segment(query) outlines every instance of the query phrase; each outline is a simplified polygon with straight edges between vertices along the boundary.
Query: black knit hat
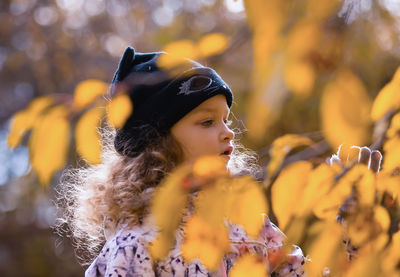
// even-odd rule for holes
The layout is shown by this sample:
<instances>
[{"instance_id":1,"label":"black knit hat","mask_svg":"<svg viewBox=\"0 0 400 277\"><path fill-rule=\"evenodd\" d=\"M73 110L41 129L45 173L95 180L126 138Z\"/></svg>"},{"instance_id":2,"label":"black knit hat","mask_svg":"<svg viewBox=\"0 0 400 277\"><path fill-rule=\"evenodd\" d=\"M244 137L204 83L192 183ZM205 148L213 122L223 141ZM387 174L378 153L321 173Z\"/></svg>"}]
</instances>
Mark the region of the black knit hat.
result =
<instances>
[{"instance_id":1,"label":"black knit hat","mask_svg":"<svg viewBox=\"0 0 400 277\"><path fill-rule=\"evenodd\" d=\"M173 125L188 113L209 98L219 94L225 95L229 108L232 104L233 94L229 87L215 71L196 62L187 59L184 66L175 67L173 71L161 69L158 63L160 56L168 54L162 52L144 53L136 53L132 47L128 47L125 51L113 79L111 89L111 97L122 88L128 91L133 105L133 111L122 128L118 129L114 142L116 150L123 155L134 157L144 150L146 146L166 134Z\"/></svg>"}]
</instances>

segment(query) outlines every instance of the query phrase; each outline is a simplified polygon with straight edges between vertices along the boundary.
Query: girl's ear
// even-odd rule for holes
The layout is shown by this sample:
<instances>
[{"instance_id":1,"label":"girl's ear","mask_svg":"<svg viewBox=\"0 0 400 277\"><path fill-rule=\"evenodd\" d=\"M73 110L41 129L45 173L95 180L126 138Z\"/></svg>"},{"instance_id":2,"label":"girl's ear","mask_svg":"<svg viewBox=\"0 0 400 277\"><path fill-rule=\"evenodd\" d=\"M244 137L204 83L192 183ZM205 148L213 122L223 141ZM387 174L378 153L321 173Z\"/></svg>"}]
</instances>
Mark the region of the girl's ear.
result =
<instances>
[{"instance_id":1,"label":"girl's ear","mask_svg":"<svg viewBox=\"0 0 400 277\"><path fill-rule=\"evenodd\" d=\"M131 46L127 47L121 59L118 67L114 75L114 77L112 83L114 83L123 80L129 73L135 58L135 51Z\"/></svg>"}]
</instances>

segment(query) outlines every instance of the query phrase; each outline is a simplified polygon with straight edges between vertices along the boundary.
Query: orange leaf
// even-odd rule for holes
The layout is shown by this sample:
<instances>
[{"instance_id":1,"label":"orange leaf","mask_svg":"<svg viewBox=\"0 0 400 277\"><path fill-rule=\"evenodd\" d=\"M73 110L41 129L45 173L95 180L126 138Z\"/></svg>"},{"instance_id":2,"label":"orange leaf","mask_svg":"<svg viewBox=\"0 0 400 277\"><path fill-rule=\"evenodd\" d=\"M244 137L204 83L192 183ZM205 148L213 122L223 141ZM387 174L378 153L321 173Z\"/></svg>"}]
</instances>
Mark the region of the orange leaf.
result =
<instances>
[{"instance_id":1,"label":"orange leaf","mask_svg":"<svg viewBox=\"0 0 400 277\"><path fill-rule=\"evenodd\" d=\"M32 129L36 121L41 113L53 103L52 97L44 96L46 97L40 97L33 100L26 109L18 112L12 117L11 122L9 128L9 134L7 142L11 148L16 148L20 144L21 140L28 131Z\"/></svg>"},{"instance_id":2,"label":"orange leaf","mask_svg":"<svg viewBox=\"0 0 400 277\"><path fill-rule=\"evenodd\" d=\"M323 92L320 108L320 112L322 121L322 127L325 137L332 147L335 148L344 143L352 145L366 145L369 139L369 130L370 124L369 117L371 101L362 83L351 71L346 70L339 73L334 81L327 85Z\"/></svg>"},{"instance_id":3,"label":"orange leaf","mask_svg":"<svg viewBox=\"0 0 400 277\"><path fill-rule=\"evenodd\" d=\"M269 178L279 169L282 164L283 160L288 153L295 148L301 146L305 146L312 145L313 141L306 137L301 136L294 134L287 134L283 136L275 139L269 152L270 152L271 159L267 167L267 171Z\"/></svg>"},{"instance_id":4,"label":"orange leaf","mask_svg":"<svg viewBox=\"0 0 400 277\"><path fill-rule=\"evenodd\" d=\"M285 81L286 85L291 92L296 95L306 97L310 96L313 88L316 76L315 70L311 64L307 62L301 61L293 61L286 64L285 69Z\"/></svg>"},{"instance_id":5,"label":"orange leaf","mask_svg":"<svg viewBox=\"0 0 400 277\"><path fill-rule=\"evenodd\" d=\"M319 43L321 35L321 31L318 22L310 20L302 20L295 24L292 28L288 34L287 49L287 53L290 58L302 58L307 56L311 52L319 47Z\"/></svg>"},{"instance_id":6,"label":"orange leaf","mask_svg":"<svg viewBox=\"0 0 400 277\"><path fill-rule=\"evenodd\" d=\"M151 210L157 226L160 231L157 238L149 247L149 251L154 260L160 260L164 258L173 247L175 239L175 233L181 223L187 201L187 194L181 184L185 178L190 174L190 167L183 166L176 169L161 182L154 194L151 205Z\"/></svg>"},{"instance_id":7,"label":"orange leaf","mask_svg":"<svg viewBox=\"0 0 400 277\"><path fill-rule=\"evenodd\" d=\"M101 161L101 139L97 129L100 125L101 120L104 114L104 110L100 108L93 108L84 114L78 121L75 129L75 133L76 149L79 155L85 159L88 163L93 164L99 164Z\"/></svg>"},{"instance_id":8,"label":"orange leaf","mask_svg":"<svg viewBox=\"0 0 400 277\"><path fill-rule=\"evenodd\" d=\"M337 168L330 166L327 164L321 164L310 172L306 185L303 189L303 194L297 206L296 213L299 216L306 215L311 212L316 203L323 200L325 195L331 188L334 182L334 178L338 173Z\"/></svg>"},{"instance_id":9,"label":"orange leaf","mask_svg":"<svg viewBox=\"0 0 400 277\"><path fill-rule=\"evenodd\" d=\"M235 224L242 225L247 234L254 238L258 237L259 234L264 223L264 215L268 213L266 200L263 192L259 184L255 180L248 176L244 176L242 177L234 178L231 182L231 189L230 193L232 197L231 201L232 205L228 216L228 220Z\"/></svg>"},{"instance_id":10,"label":"orange leaf","mask_svg":"<svg viewBox=\"0 0 400 277\"><path fill-rule=\"evenodd\" d=\"M110 124L112 127L117 129L122 128L126 121L132 113L133 111L133 105L128 95L124 93L123 93L116 95L107 105L107 119Z\"/></svg>"},{"instance_id":11,"label":"orange leaf","mask_svg":"<svg viewBox=\"0 0 400 277\"><path fill-rule=\"evenodd\" d=\"M228 39L224 34L218 33L210 33L212 34L208 34L201 38L199 42L198 41L198 46L199 52L202 58L204 58L215 55L219 54L226 50L228 43Z\"/></svg>"},{"instance_id":12,"label":"orange leaf","mask_svg":"<svg viewBox=\"0 0 400 277\"><path fill-rule=\"evenodd\" d=\"M278 220L279 226L281 229L285 229L291 218L296 212L296 204L302 197L303 191L312 168L311 162L301 161L292 164L284 168L276 180L272 185L272 205L275 214Z\"/></svg>"},{"instance_id":13,"label":"orange leaf","mask_svg":"<svg viewBox=\"0 0 400 277\"><path fill-rule=\"evenodd\" d=\"M80 82L75 89L74 96L74 107L78 109L83 109L87 107L93 103L98 98L106 93L108 89L108 84L102 81L93 79L91 79Z\"/></svg>"},{"instance_id":14,"label":"orange leaf","mask_svg":"<svg viewBox=\"0 0 400 277\"><path fill-rule=\"evenodd\" d=\"M396 72L391 82L390 82L384 86L374 100L371 112L371 117L373 121L377 121L382 118L387 111L391 110L395 110L400 108L400 96L399 91L400 85L400 81L398 76L400 76L400 66Z\"/></svg>"},{"instance_id":15,"label":"orange leaf","mask_svg":"<svg viewBox=\"0 0 400 277\"><path fill-rule=\"evenodd\" d=\"M228 232L225 226L221 226L218 228L214 228L205 221L200 216L192 216L185 225L185 240L181 249L183 258L188 261L191 261L197 258L201 260L202 264L212 271L216 270L222 261L222 259L226 253L230 250L230 244Z\"/></svg>"},{"instance_id":16,"label":"orange leaf","mask_svg":"<svg viewBox=\"0 0 400 277\"><path fill-rule=\"evenodd\" d=\"M192 41L188 40L181 40L179 41L171 42L164 47L164 50L167 54L160 55L157 61L157 65L161 68L165 70L169 70L181 66L187 66L187 59L193 59L195 60L198 56L197 49L195 45Z\"/></svg>"},{"instance_id":17,"label":"orange leaf","mask_svg":"<svg viewBox=\"0 0 400 277\"><path fill-rule=\"evenodd\" d=\"M390 127L387 131L387 139L384 144L383 149L384 149L383 164L383 168L388 171L391 171L400 166L400 134L399 136L400 130L400 113L396 113L392 118Z\"/></svg>"},{"instance_id":18,"label":"orange leaf","mask_svg":"<svg viewBox=\"0 0 400 277\"><path fill-rule=\"evenodd\" d=\"M309 247L307 252L312 262L306 264L306 272L311 276L323 276L322 272L328 267L331 271L335 272L336 267L340 266L340 258L345 257L342 244L343 234L340 225L335 222L330 223L321 221L315 224L309 229L310 237L316 237Z\"/></svg>"},{"instance_id":19,"label":"orange leaf","mask_svg":"<svg viewBox=\"0 0 400 277\"><path fill-rule=\"evenodd\" d=\"M196 178L209 179L215 177L221 176L225 176L228 174L225 161L223 157L214 155L206 155L208 156L203 156L199 158L194 162L193 167L193 173Z\"/></svg>"},{"instance_id":20,"label":"orange leaf","mask_svg":"<svg viewBox=\"0 0 400 277\"><path fill-rule=\"evenodd\" d=\"M70 129L69 123L66 117L68 111L66 107L62 106L56 106L50 110L47 114L43 115L35 124L32 135L29 142L30 157L33 168L37 172L40 183L43 185L49 184L54 173L63 168L66 162L69 143Z\"/></svg>"},{"instance_id":21,"label":"orange leaf","mask_svg":"<svg viewBox=\"0 0 400 277\"><path fill-rule=\"evenodd\" d=\"M268 276L268 271L267 264L259 257L250 254L246 254L238 259L233 267L231 272L229 276L234 277L245 277L249 276L256 277L263 277Z\"/></svg>"}]
</instances>

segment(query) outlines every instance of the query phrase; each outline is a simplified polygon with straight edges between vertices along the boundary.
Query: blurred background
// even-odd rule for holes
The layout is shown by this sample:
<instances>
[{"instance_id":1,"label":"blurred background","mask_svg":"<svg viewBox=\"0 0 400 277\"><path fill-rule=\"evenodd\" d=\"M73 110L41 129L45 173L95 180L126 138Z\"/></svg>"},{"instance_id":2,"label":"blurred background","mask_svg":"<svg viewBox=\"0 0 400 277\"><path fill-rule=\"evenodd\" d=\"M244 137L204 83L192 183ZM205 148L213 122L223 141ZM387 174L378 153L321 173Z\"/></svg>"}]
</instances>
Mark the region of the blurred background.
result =
<instances>
[{"instance_id":1,"label":"blurred background","mask_svg":"<svg viewBox=\"0 0 400 277\"><path fill-rule=\"evenodd\" d=\"M338 71L349 69L361 80L370 99L374 98L385 84L390 81L399 64L400 0L356 0L348 1L320 0L250 0L246 2L239 0L106 0L1 0L0 5L0 276L82 276L84 271L77 261L70 239L57 236L51 228L58 216L54 204L54 188L62 172L56 173L50 186L39 186L36 174L31 169L26 137L18 148L12 150L6 145L10 119L16 111L26 108L33 98L56 93L69 100L78 83L88 79L110 82L119 59L127 45L131 45L139 52L160 51L173 41L189 40L195 43L209 33L221 33L229 40L224 51L200 61L216 69L231 87L235 94L235 103L232 109L238 123L243 122L249 131L242 134L242 143L264 155L273 139L287 133L303 134L317 137L323 134L320 99L326 85ZM74 167L77 156L71 146L67 164ZM343 112L350 112L352 103L342 102ZM371 134L362 142L373 143Z\"/></svg>"}]
</instances>

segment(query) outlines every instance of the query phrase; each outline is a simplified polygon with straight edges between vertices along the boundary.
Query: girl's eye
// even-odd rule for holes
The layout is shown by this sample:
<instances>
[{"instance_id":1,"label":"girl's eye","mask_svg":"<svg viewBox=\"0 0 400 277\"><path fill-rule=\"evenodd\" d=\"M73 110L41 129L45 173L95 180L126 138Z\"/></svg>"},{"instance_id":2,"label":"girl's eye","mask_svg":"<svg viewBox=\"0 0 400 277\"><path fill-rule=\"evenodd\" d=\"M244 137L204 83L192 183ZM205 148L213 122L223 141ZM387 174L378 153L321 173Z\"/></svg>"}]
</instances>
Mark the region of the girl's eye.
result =
<instances>
[{"instance_id":1,"label":"girl's eye","mask_svg":"<svg viewBox=\"0 0 400 277\"><path fill-rule=\"evenodd\" d=\"M206 126L211 126L213 124L213 120L207 120L203 122L202 121L201 125Z\"/></svg>"}]
</instances>

